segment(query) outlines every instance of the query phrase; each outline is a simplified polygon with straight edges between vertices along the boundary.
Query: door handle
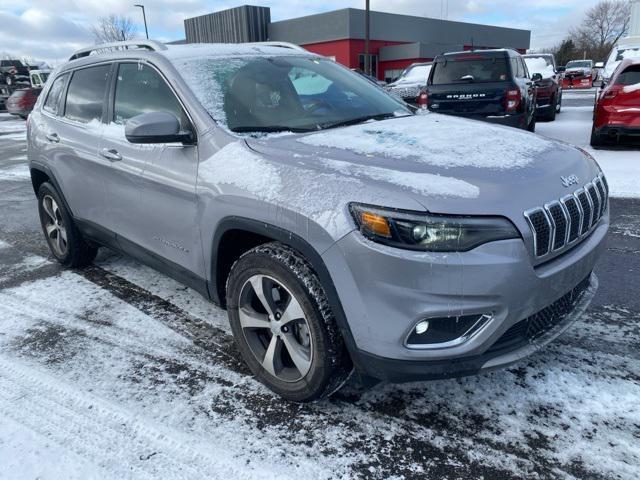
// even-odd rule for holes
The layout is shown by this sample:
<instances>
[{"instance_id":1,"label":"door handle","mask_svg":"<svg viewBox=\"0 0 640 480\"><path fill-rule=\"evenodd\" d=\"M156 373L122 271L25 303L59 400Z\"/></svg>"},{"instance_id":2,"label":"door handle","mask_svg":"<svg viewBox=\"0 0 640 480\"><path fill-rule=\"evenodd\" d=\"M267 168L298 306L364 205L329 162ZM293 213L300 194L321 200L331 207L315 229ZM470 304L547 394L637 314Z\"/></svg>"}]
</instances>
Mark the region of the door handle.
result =
<instances>
[{"instance_id":1,"label":"door handle","mask_svg":"<svg viewBox=\"0 0 640 480\"><path fill-rule=\"evenodd\" d=\"M55 133L50 133L52 134L47 134L46 137L47 140L53 143L58 143L60 140L59 136Z\"/></svg>"},{"instance_id":2,"label":"door handle","mask_svg":"<svg viewBox=\"0 0 640 480\"><path fill-rule=\"evenodd\" d=\"M100 151L100 155L105 158L111 161L118 161L122 160L122 156L119 154L117 150L113 149L110 149L104 148Z\"/></svg>"}]
</instances>

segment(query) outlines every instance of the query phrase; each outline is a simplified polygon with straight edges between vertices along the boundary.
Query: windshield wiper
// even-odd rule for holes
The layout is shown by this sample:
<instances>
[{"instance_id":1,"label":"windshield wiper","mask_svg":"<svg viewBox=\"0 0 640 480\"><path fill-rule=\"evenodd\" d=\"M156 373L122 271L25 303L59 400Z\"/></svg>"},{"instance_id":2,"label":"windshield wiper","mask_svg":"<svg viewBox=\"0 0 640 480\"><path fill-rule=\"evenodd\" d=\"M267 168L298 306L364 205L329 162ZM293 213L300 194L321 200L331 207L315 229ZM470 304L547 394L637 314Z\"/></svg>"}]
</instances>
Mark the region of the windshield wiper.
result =
<instances>
[{"instance_id":1,"label":"windshield wiper","mask_svg":"<svg viewBox=\"0 0 640 480\"><path fill-rule=\"evenodd\" d=\"M391 118L400 118L405 116L409 116L412 114L402 115L397 115L394 113L384 113L382 114L369 115L346 120L337 122L322 124L318 125L322 129L327 129L358 124L371 120L381 120Z\"/></svg>"},{"instance_id":2,"label":"windshield wiper","mask_svg":"<svg viewBox=\"0 0 640 480\"><path fill-rule=\"evenodd\" d=\"M316 129L314 128L304 128L284 126L240 126L229 129L233 132L240 133L269 133L282 132L303 133L313 131Z\"/></svg>"}]
</instances>

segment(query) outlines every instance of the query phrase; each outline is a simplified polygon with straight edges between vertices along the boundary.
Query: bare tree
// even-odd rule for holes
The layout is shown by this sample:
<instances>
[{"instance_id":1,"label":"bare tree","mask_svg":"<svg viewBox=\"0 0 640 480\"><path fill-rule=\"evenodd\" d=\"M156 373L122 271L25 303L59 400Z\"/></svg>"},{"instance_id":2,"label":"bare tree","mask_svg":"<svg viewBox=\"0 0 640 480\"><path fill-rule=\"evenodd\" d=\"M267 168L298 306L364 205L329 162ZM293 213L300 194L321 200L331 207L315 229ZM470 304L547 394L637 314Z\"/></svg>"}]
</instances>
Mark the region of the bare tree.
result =
<instances>
[{"instance_id":1,"label":"bare tree","mask_svg":"<svg viewBox=\"0 0 640 480\"><path fill-rule=\"evenodd\" d=\"M97 43L104 43L129 40L134 38L136 31L135 25L131 18L112 14L106 17L100 17L97 24L92 29L95 38Z\"/></svg>"},{"instance_id":2,"label":"bare tree","mask_svg":"<svg viewBox=\"0 0 640 480\"><path fill-rule=\"evenodd\" d=\"M603 0L586 11L583 21L580 26L570 31L570 36L573 40L578 52L586 52L589 57L598 58L603 58L618 40L627 33L630 21L630 2L623 0Z\"/></svg>"}]
</instances>

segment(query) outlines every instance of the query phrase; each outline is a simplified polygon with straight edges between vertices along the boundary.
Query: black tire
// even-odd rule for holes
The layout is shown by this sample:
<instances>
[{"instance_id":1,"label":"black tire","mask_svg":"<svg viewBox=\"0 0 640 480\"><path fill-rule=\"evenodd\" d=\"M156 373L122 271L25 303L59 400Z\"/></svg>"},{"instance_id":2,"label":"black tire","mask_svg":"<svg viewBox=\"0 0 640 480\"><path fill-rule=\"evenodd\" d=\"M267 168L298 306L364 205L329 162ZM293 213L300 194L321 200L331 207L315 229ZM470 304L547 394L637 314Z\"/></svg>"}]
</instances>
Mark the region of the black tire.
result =
<instances>
[{"instance_id":1,"label":"black tire","mask_svg":"<svg viewBox=\"0 0 640 480\"><path fill-rule=\"evenodd\" d=\"M547 116L546 115L546 120L549 121L555 121L557 112L557 107L558 101L557 97L555 97L553 103L552 101L551 107Z\"/></svg>"},{"instance_id":2,"label":"black tire","mask_svg":"<svg viewBox=\"0 0 640 480\"><path fill-rule=\"evenodd\" d=\"M534 133L536 128L536 116L535 112L534 112L526 128L527 131Z\"/></svg>"},{"instance_id":3,"label":"black tire","mask_svg":"<svg viewBox=\"0 0 640 480\"><path fill-rule=\"evenodd\" d=\"M562 92L559 93L558 101L556 107L556 113L559 114L561 113L562 109Z\"/></svg>"},{"instance_id":4,"label":"black tire","mask_svg":"<svg viewBox=\"0 0 640 480\"><path fill-rule=\"evenodd\" d=\"M40 220L44 235L51 252L58 262L67 267L81 267L91 264L97 255L98 248L85 241L55 187L46 181L39 187L37 196ZM66 241L63 240L61 244L57 243L60 235L63 239L66 235ZM53 224L51 213L58 220L57 224ZM55 208L51 208L51 199L55 204ZM52 234L46 233L50 227ZM62 228L64 235L60 234ZM61 249L60 245L66 247ZM57 233L53 232L57 228Z\"/></svg>"},{"instance_id":5,"label":"black tire","mask_svg":"<svg viewBox=\"0 0 640 480\"><path fill-rule=\"evenodd\" d=\"M594 127L592 127L592 129L590 141L590 145L595 148L599 148L603 145L603 141L602 136L598 133L596 131Z\"/></svg>"},{"instance_id":6,"label":"black tire","mask_svg":"<svg viewBox=\"0 0 640 480\"><path fill-rule=\"evenodd\" d=\"M259 246L243 254L232 267L226 286L227 308L231 326L238 347L245 361L255 376L270 389L284 398L296 402L307 402L328 396L339 389L348 378L352 370L352 365L322 285L310 264L300 253L279 242L274 242ZM274 333L274 328L252 329L241 323L239 306L246 308L246 291L254 288L248 286L252 279L265 278L286 289L286 293L296 300L304 314L305 332L309 342L309 369L299 378L285 380L277 373L270 373L263 365L272 341L279 342L286 334ZM289 359L289 370L301 372L294 364L287 347L281 347L279 353L282 373ZM265 350L262 361L255 352L257 335L262 335L260 346ZM274 319L285 318L276 313L266 321L267 314L263 312L263 319L272 327ZM273 303L273 310L279 311L280 307ZM289 308L283 303L282 313Z\"/></svg>"}]
</instances>

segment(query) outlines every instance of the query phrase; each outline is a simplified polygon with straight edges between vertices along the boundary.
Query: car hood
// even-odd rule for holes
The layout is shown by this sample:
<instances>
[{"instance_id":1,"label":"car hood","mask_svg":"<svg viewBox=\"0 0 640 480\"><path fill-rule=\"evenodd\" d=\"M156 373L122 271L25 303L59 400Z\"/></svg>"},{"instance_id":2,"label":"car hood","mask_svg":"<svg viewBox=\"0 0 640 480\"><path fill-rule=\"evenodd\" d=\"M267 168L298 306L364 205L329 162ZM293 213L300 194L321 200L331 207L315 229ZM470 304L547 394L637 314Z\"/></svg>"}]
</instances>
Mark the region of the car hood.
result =
<instances>
[{"instance_id":1,"label":"car hood","mask_svg":"<svg viewBox=\"0 0 640 480\"><path fill-rule=\"evenodd\" d=\"M601 172L595 161L585 153L567 144L511 128L476 121L430 113L326 130L311 134L278 136L247 140L249 147L271 162L286 164L289 169L300 168L313 171L318 175L331 175L337 178L357 180L363 186L343 201L374 201L379 205L408 209L413 202L433 213L495 215L505 216L524 227L523 211L563 197L591 180ZM578 183L565 188L562 177L578 178ZM399 198L410 198L405 208ZM385 192L389 193L390 203L385 203ZM376 194L373 200L367 190Z\"/></svg>"},{"instance_id":2,"label":"car hood","mask_svg":"<svg viewBox=\"0 0 640 480\"><path fill-rule=\"evenodd\" d=\"M565 71L566 74L578 74L589 75L591 72L591 68L579 67L575 67L577 68L570 68Z\"/></svg>"}]
</instances>

